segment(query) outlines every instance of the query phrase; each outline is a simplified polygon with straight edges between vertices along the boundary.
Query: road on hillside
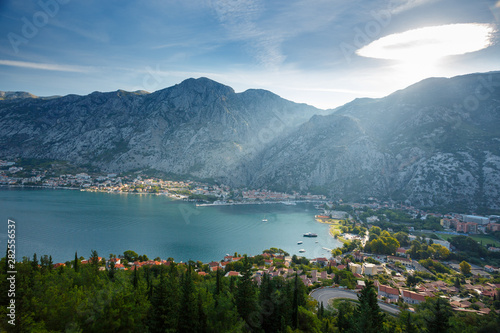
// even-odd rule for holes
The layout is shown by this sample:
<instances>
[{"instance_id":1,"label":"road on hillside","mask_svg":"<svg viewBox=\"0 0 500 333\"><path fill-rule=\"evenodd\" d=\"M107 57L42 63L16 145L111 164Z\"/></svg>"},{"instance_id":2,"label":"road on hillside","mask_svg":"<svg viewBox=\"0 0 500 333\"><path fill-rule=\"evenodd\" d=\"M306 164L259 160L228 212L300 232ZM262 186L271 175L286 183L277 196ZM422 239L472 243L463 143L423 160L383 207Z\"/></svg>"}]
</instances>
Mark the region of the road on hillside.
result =
<instances>
[{"instance_id":1,"label":"road on hillside","mask_svg":"<svg viewBox=\"0 0 500 333\"><path fill-rule=\"evenodd\" d=\"M311 296L316 300L323 303L324 306L328 305L328 300L336 298L346 298L356 300L358 300L357 294L351 291L333 288L325 288L321 289L317 289L311 292ZM383 311L388 312L394 315L399 314L399 309L379 301L378 303L380 307Z\"/></svg>"}]
</instances>

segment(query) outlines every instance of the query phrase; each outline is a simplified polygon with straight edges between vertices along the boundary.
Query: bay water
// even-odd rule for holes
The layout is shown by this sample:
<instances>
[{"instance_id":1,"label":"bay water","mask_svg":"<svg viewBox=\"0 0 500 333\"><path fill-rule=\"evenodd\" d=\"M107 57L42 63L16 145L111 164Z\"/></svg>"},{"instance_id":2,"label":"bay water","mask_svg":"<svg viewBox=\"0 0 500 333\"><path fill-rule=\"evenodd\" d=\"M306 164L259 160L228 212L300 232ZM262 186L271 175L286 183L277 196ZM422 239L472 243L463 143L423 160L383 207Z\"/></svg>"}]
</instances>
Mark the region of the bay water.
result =
<instances>
[{"instance_id":1,"label":"bay water","mask_svg":"<svg viewBox=\"0 0 500 333\"><path fill-rule=\"evenodd\" d=\"M311 203L300 203L294 206L279 204L242 205L198 207L192 202L173 200L167 197L148 194L124 194L84 192L76 190L0 188L0 251L6 247L8 218L15 221L16 258L19 262L23 256L32 257L35 252L38 257L45 254L52 256L54 263L72 260L76 250L79 256L89 257L92 250L97 250L100 256L108 258L110 253L120 254L129 249L141 254L145 254L151 259L158 257L165 259L172 256L176 261L199 260L205 262L221 260L227 254L241 254L256 255L271 247L281 248L290 253L312 258L330 256L329 250L342 245L329 234L329 226L315 221L314 216L318 212ZM318 233L318 238L302 237L305 232ZM298 253L301 248L306 253Z\"/></svg>"}]
</instances>

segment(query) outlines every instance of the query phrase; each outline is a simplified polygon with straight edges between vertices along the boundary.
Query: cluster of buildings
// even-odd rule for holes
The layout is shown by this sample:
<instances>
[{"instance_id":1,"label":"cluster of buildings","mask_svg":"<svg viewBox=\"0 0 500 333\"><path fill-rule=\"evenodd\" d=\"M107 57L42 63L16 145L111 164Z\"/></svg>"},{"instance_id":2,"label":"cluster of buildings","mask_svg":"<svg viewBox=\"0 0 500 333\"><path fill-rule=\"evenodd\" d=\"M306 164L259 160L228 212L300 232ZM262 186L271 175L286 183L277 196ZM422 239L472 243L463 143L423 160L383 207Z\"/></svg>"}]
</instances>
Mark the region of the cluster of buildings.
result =
<instances>
[{"instance_id":1,"label":"cluster of buildings","mask_svg":"<svg viewBox=\"0 0 500 333\"><path fill-rule=\"evenodd\" d=\"M458 296L459 288L454 286L450 286L446 283L442 281L434 281L420 284L414 292L403 288L396 283L394 287L383 285L375 281L375 285L378 289L378 298L388 303L398 303L400 300L408 304L418 304L424 302L427 297L434 297L439 295L450 300L450 304L453 310L461 312L471 312L481 314L487 314L492 310L482 302L478 301L470 303L471 297L462 297ZM477 295L493 299L496 297L496 290L500 288L500 284L487 283L482 285L472 285L468 279L462 287L466 290Z\"/></svg>"},{"instance_id":2,"label":"cluster of buildings","mask_svg":"<svg viewBox=\"0 0 500 333\"><path fill-rule=\"evenodd\" d=\"M475 234L489 232L493 232L500 231L500 223L496 223L500 220L500 216L493 215L488 217L473 215L468 215L454 214L452 215L445 215L441 221L441 225L446 229L450 229L454 230L459 233L471 234Z\"/></svg>"},{"instance_id":3,"label":"cluster of buildings","mask_svg":"<svg viewBox=\"0 0 500 333\"><path fill-rule=\"evenodd\" d=\"M241 193L243 200L250 201L260 200L263 201L278 201L301 200L326 200L326 197L323 195L316 195L309 193L302 195L296 192L290 194L279 192L275 192L267 190L249 190L243 191Z\"/></svg>"}]
</instances>

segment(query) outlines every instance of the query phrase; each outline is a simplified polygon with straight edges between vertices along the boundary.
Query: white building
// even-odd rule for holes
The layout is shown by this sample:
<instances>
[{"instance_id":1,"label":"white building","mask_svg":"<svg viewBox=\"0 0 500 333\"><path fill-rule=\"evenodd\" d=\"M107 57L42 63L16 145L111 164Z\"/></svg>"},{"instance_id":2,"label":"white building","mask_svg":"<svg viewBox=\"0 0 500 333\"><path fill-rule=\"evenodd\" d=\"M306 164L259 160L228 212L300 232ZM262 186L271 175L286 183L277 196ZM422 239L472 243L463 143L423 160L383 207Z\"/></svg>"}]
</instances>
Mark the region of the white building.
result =
<instances>
[{"instance_id":1,"label":"white building","mask_svg":"<svg viewBox=\"0 0 500 333\"><path fill-rule=\"evenodd\" d=\"M349 266L352 273L362 274L362 266L358 264L352 263L350 263Z\"/></svg>"},{"instance_id":2,"label":"white building","mask_svg":"<svg viewBox=\"0 0 500 333\"><path fill-rule=\"evenodd\" d=\"M376 265L374 264L368 263L364 263L363 266L363 270L365 275L377 275L378 273L378 269Z\"/></svg>"},{"instance_id":3,"label":"white building","mask_svg":"<svg viewBox=\"0 0 500 333\"><path fill-rule=\"evenodd\" d=\"M489 224L490 223L490 219L487 217L472 215L463 215L463 221L466 222L472 222L477 223L483 225Z\"/></svg>"}]
</instances>

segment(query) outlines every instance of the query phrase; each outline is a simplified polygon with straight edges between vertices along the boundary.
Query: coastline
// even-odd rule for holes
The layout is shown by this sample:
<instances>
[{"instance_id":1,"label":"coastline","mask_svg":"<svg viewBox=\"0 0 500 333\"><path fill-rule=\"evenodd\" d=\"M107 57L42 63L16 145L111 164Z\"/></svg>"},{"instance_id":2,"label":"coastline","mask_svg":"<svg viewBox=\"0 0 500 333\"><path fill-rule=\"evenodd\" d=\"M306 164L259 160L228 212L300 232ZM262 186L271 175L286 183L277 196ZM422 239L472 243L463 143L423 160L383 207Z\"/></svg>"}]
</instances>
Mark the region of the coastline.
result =
<instances>
[{"instance_id":1,"label":"coastline","mask_svg":"<svg viewBox=\"0 0 500 333\"><path fill-rule=\"evenodd\" d=\"M343 243L347 243L347 240L342 237L338 236L343 232L340 230L341 224L339 219L321 219L316 217L315 219L317 223L327 224L330 226L329 229L329 233L331 237Z\"/></svg>"}]
</instances>

